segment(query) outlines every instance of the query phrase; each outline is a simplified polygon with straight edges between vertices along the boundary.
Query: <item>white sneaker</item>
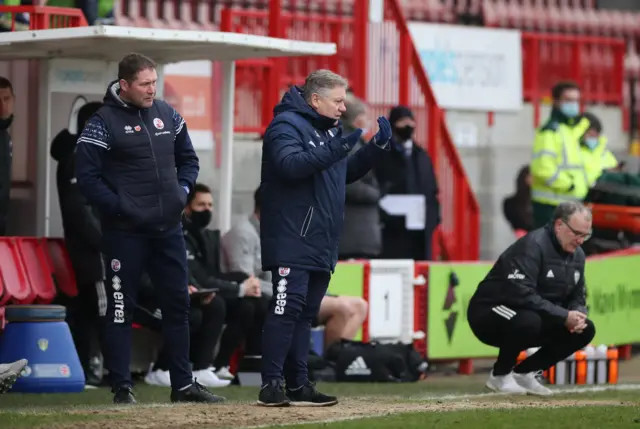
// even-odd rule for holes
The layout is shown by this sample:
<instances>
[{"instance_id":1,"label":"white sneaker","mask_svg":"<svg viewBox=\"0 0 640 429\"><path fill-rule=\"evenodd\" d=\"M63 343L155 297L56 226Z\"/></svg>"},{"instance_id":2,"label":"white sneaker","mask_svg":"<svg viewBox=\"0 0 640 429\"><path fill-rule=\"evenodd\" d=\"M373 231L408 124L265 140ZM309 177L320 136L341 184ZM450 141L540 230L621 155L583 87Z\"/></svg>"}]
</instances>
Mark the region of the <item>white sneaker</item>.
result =
<instances>
[{"instance_id":1,"label":"white sneaker","mask_svg":"<svg viewBox=\"0 0 640 429\"><path fill-rule=\"evenodd\" d=\"M206 369L204 370L194 371L193 375L197 382L201 384L206 387L216 388L217 387L224 387L228 386L231 382L230 380L222 380L218 378L212 369Z\"/></svg>"},{"instance_id":2,"label":"white sneaker","mask_svg":"<svg viewBox=\"0 0 640 429\"><path fill-rule=\"evenodd\" d=\"M513 372L503 376L494 376L492 371L489 378L485 384L487 388L495 392L511 394L526 394L528 390L516 383Z\"/></svg>"},{"instance_id":3,"label":"white sneaker","mask_svg":"<svg viewBox=\"0 0 640 429\"><path fill-rule=\"evenodd\" d=\"M228 367L223 367L218 370L218 371L214 373L216 374L218 378L225 380L232 380L236 377L230 372L230 368L227 366Z\"/></svg>"},{"instance_id":4,"label":"white sneaker","mask_svg":"<svg viewBox=\"0 0 640 429\"><path fill-rule=\"evenodd\" d=\"M531 372L526 374L522 374L514 373L513 378L517 384L525 389L528 394L540 396L548 396L553 395L553 392L548 388L540 383L537 378L538 372Z\"/></svg>"},{"instance_id":5,"label":"white sneaker","mask_svg":"<svg viewBox=\"0 0 640 429\"><path fill-rule=\"evenodd\" d=\"M154 371L149 371L144 379L145 383L151 385L165 387L171 387L171 382L170 375L169 371L158 370Z\"/></svg>"}]
</instances>

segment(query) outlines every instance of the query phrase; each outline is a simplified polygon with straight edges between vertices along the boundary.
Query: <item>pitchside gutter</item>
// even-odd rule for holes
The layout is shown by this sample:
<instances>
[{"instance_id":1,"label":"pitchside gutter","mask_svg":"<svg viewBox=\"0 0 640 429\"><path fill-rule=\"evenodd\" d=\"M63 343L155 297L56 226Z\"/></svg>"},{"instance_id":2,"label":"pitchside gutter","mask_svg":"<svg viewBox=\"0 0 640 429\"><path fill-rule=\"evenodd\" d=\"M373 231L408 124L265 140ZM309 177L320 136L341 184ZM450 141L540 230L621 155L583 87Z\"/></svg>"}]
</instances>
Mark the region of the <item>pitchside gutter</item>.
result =
<instances>
[{"instance_id":1,"label":"pitchside gutter","mask_svg":"<svg viewBox=\"0 0 640 429\"><path fill-rule=\"evenodd\" d=\"M332 43L316 43L234 33L210 32L106 26L85 27L2 33L0 37L0 61L15 60L39 60L38 165L37 198L37 234L46 236L62 234L58 210L52 210L52 203L57 207L57 198L50 197L55 191L55 172L49 156L49 144L57 133L68 126L69 120L81 105L88 101L101 100L108 82L116 78L117 62L128 52L138 52L149 56L159 64L198 60L221 61L223 65L222 124L222 165L220 178L219 229L224 233L230 228L231 216L233 155L232 148L234 111L235 61L250 58L281 57L316 55L328 56L336 54L336 45ZM159 92L162 92L162 67L159 67Z\"/></svg>"}]
</instances>

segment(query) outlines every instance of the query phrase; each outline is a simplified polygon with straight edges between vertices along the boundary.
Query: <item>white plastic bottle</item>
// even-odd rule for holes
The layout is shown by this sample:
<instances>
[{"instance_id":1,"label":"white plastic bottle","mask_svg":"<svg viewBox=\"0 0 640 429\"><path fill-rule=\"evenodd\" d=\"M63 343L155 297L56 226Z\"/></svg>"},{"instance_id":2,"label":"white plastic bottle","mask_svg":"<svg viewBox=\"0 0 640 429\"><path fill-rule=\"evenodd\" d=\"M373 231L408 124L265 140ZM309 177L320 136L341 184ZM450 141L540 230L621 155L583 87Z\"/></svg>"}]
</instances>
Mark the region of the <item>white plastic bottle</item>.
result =
<instances>
[{"instance_id":1,"label":"white plastic bottle","mask_svg":"<svg viewBox=\"0 0 640 429\"><path fill-rule=\"evenodd\" d=\"M595 352L596 366L596 384L606 384L608 376L608 365L607 356L608 346L602 344L597 347Z\"/></svg>"},{"instance_id":2,"label":"white plastic bottle","mask_svg":"<svg viewBox=\"0 0 640 429\"><path fill-rule=\"evenodd\" d=\"M596 354L595 348L591 345L587 345L584 349L587 365L586 384L595 384L596 365L595 356L595 352Z\"/></svg>"}]
</instances>

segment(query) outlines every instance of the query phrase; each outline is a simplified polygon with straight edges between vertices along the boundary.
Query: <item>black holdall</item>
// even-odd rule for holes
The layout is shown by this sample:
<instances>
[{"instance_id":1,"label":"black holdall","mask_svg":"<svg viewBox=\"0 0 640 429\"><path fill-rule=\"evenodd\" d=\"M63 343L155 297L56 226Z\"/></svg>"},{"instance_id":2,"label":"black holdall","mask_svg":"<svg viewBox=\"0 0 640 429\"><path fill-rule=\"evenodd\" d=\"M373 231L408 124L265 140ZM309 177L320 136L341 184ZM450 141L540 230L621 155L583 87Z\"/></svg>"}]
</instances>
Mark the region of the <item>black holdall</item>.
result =
<instances>
[{"instance_id":1,"label":"black holdall","mask_svg":"<svg viewBox=\"0 0 640 429\"><path fill-rule=\"evenodd\" d=\"M336 382L412 382L421 379L427 367L427 363L421 359L418 353L413 349L412 345L397 343L392 344L366 343L355 341L342 340L330 346L324 355L326 359L335 363Z\"/></svg>"}]
</instances>

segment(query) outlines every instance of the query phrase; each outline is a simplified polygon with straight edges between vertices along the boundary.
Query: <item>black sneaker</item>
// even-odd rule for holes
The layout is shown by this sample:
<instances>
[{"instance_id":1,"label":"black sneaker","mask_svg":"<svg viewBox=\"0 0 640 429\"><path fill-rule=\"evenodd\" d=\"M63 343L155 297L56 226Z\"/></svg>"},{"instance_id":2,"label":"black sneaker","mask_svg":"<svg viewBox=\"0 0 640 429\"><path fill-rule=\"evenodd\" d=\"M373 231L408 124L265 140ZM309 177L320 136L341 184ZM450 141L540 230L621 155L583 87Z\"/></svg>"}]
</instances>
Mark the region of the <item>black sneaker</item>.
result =
<instances>
[{"instance_id":1,"label":"black sneaker","mask_svg":"<svg viewBox=\"0 0 640 429\"><path fill-rule=\"evenodd\" d=\"M286 394L290 400L291 406L312 407L332 406L337 404L338 400L335 396L331 396L318 392L313 384L308 384L308 385L292 390L287 389Z\"/></svg>"},{"instance_id":2,"label":"black sneaker","mask_svg":"<svg viewBox=\"0 0 640 429\"><path fill-rule=\"evenodd\" d=\"M261 406L270 407L285 407L290 405L290 401L285 394L282 383L277 380L272 380L271 382L261 388L257 404Z\"/></svg>"},{"instance_id":3,"label":"black sneaker","mask_svg":"<svg viewBox=\"0 0 640 429\"><path fill-rule=\"evenodd\" d=\"M171 402L179 402L202 403L219 403L225 401L224 397L214 395L210 392L202 385L194 381L190 387L184 390L172 390L171 395Z\"/></svg>"},{"instance_id":4,"label":"black sneaker","mask_svg":"<svg viewBox=\"0 0 640 429\"><path fill-rule=\"evenodd\" d=\"M137 402L135 399L134 395L130 386L124 386L119 388L115 392L113 402L116 404L136 404Z\"/></svg>"}]
</instances>

